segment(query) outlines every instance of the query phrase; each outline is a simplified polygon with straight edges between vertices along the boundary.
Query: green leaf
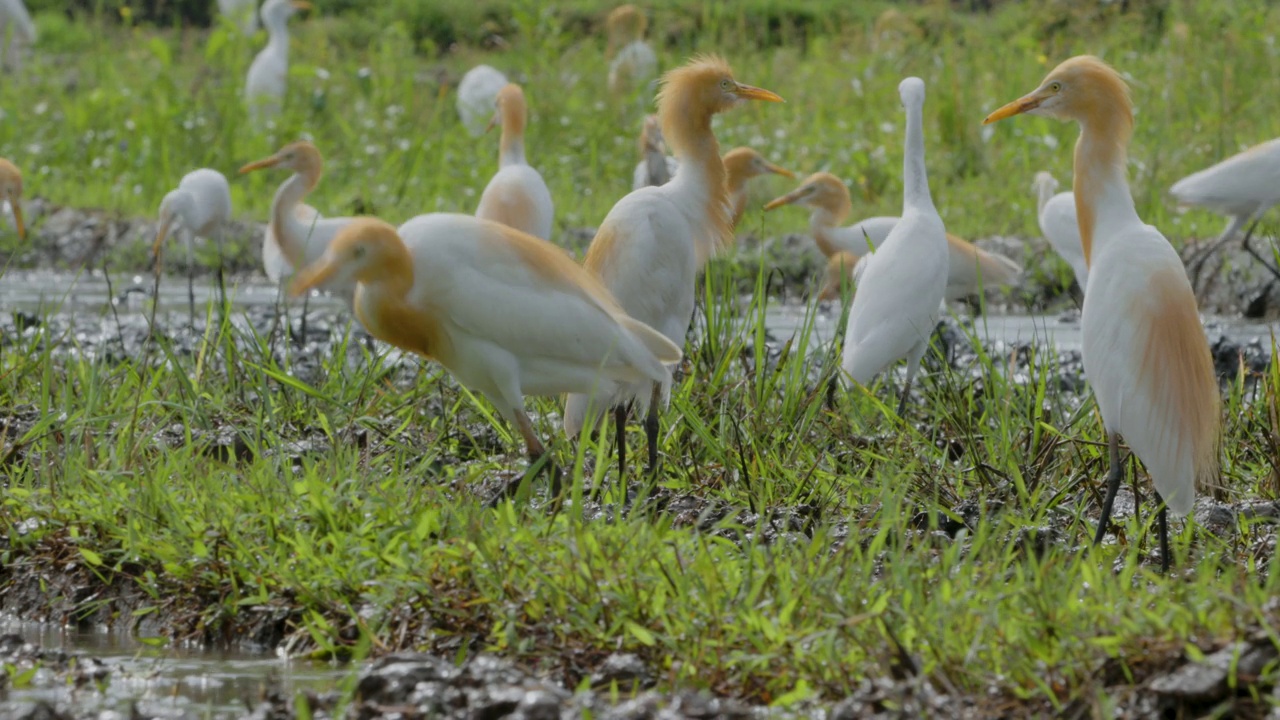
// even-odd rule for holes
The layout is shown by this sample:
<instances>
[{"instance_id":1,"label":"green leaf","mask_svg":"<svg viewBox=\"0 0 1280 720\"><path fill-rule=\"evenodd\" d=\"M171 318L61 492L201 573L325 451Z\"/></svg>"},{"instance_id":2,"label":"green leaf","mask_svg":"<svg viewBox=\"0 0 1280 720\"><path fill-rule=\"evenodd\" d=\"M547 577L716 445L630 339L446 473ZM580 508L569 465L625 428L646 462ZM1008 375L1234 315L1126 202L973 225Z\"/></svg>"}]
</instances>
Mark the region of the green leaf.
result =
<instances>
[{"instance_id":1,"label":"green leaf","mask_svg":"<svg viewBox=\"0 0 1280 720\"><path fill-rule=\"evenodd\" d=\"M97 553L86 548L80 547L79 551L84 560L90 565L95 566L101 566L103 563L102 557Z\"/></svg>"},{"instance_id":2,"label":"green leaf","mask_svg":"<svg viewBox=\"0 0 1280 720\"><path fill-rule=\"evenodd\" d=\"M649 630L638 624L632 621L625 621L626 630L632 635L641 643L647 646L652 646L656 643L653 635Z\"/></svg>"}]
</instances>

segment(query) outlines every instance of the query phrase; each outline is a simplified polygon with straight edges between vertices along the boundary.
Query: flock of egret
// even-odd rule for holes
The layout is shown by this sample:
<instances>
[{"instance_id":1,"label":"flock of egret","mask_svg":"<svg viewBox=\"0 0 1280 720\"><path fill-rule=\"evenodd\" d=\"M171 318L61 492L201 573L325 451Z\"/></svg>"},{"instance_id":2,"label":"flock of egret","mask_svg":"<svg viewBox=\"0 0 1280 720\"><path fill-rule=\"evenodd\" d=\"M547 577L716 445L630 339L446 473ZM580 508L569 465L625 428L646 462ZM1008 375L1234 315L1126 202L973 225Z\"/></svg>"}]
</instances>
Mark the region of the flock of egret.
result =
<instances>
[{"instance_id":1,"label":"flock of egret","mask_svg":"<svg viewBox=\"0 0 1280 720\"><path fill-rule=\"evenodd\" d=\"M650 470L657 465L659 420L692 318L697 278L708 259L734 243L734 227L747 209L745 183L766 172L795 177L748 147L721 154L711 118L746 101L782 102L778 94L739 82L724 59L702 55L662 76L655 115L644 119L633 189L605 215L581 265L550 242L554 204L546 183L527 159L524 137L527 113L523 90L488 65L473 69L458 87L458 113L472 132L499 125L499 169L485 189L474 216L450 213L421 214L396 227L376 218L328 217L302 202L321 180L323 156L311 142L296 142L240 169L244 173L272 168L290 172L275 195L262 248L267 275L281 282L292 274L291 294L323 289L345 298L371 337L440 362L461 384L484 395L520 431L534 468L547 464L546 449L525 412L524 396L565 394L563 429L570 438L593 432L606 413L614 417L620 477L626 477L625 424L632 409L644 418ZM1071 265L1083 294L1083 359L1110 441L1110 474L1097 540L1104 536L1121 475L1120 436L1146 465L1157 491L1162 560L1168 562L1165 511L1186 515L1198 489L1217 483L1221 399L1188 273L1165 236L1137 216L1124 171L1134 119L1128 87L1118 73L1096 57L1078 56L1061 63L1030 93L988 115L986 124L1027 112L1079 123L1072 192L1056 194L1057 182L1045 172L1035 178L1040 226L1049 242ZM825 296L852 279L856 286L844 339L842 365L845 379L863 386L901 359L909 365L899 413L946 301L1015 280L1022 268L948 233L931 197L924 156L925 83L910 76L898 86L906 119L902 216L870 218L844 228L853 206L844 182L827 172L812 174L797 189L764 205L765 211L792 204L810 208L810 232L830 264ZM1228 241L1275 202L1276 186L1257 187L1258 163L1280 169L1275 140L1180 181L1172 190L1177 199L1232 215L1231 223L1213 246ZM161 201L156 251L173 231L217 239L232 216L227 180L216 171L198 168ZM283 95L290 15L307 4L298 0L266 0L260 14L271 40L250 68L245 91L260 111L270 111ZM656 76L656 57L644 40L645 18L634 6L623 6L609 17L609 86L619 92L644 87ZM0 190L23 236L21 175L9 161L0 159ZM20 7L18 0L0 0L0 8ZM243 3L221 1L229 13Z\"/></svg>"}]
</instances>

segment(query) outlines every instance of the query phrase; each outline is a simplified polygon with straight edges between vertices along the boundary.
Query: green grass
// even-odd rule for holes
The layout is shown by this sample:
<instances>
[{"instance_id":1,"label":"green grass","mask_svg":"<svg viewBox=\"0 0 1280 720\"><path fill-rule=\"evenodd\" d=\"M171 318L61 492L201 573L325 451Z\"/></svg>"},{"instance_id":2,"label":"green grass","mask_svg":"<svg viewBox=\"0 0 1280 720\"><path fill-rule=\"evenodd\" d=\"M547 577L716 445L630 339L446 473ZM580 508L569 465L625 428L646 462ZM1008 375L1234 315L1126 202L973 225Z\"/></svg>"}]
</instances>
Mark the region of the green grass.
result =
<instances>
[{"instance_id":1,"label":"green grass","mask_svg":"<svg viewBox=\"0 0 1280 720\"><path fill-rule=\"evenodd\" d=\"M554 663L566 647L590 661L621 647L646 657L663 685L695 685L765 703L842 698L863 679L899 672L898 642L930 682L980 701L1047 713L1077 703L1103 712L1123 701L1116 688L1278 621L1267 526L1241 520L1220 535L1174 522L1174 574L1154 573L1147 505L1102 549L1088 549L1106 456L1096 406L1057 388L1055 355L1041 348L1028 371L1010 372L1007 358L981 355L971 373L933 372L922 382L925 402L897 421L889 384L846 396L835 413L823 409L820 376L831 360L806 333L782 343L780 358L767 355L762 324L742 321L733 288L754 287L753 308L767 302L766 275L743 257L712 264L703 320L663 422L661 496L688 512L628 512L598 518L582 493L603 486L606 502L618 500L608 439L574 448L559 435L555 401L530 400L538 428L572 478L569 501L556 511L541 501L486 510L475 492L524 469L515 433L434 365L334 354L319 371L299 378L265 340L216 329L191 358L162 343L135 362L53 354L49 328L0 344L3 505L0 583L13 590L73 563L91 581L139 589L148 597L116 620L159 617L171 635L221 642L260 621L253 607L279 608L292 650L340 656L407 645L453 654L493 649L532 664ZM596 224L629 187L639 109L607 101L600 38L576 36L527 11L509 50L429 57L403 28L389 27L370 50L356 50L339 19L298 22L288 111L273 131L249 127L237 94L254 46L229 34L68 23L52 13L39 15L42 53L22 79L0 83L0 151L28 171L27 194L124 215L152 214L162 194L188 169L205 164L228 172L305 133L328 155L327 172L311 202L331 215L365 205L393 222L430 210L470 211L496 162L496 138L469 138L434 70L455 78L481 57L526 83L533 110L528 148L558 202L558 232ZM945 14L933 6L911 9L925 40L903 42L854 22L808 36L806 47L755 48L733 18L709 18L705 36L662 51L665 68L694 51L725 51L743 80L779 91L787 105L744 108L717 123L722 145L751 144L797 172L828 169L852 180L858 214L892 214L899 205L902 120L894 88L905 73L925 78L929 178L949 229L963 236L1037 235L1030 179L1042 167L1067 178L1075 128L1034 118L996 126L986 141L979 123L988 110L1031 89L1058 58L1074 52L1100 52L1132 77L1139 112L1131 175L1140 213L1177 243L1217 231L1221 219L1201 212L1178 216L1162 193L1175 179L1275 133L1280 100L1268 90L1278 60L1260 34L1278 18L1265 4L1170 3L1159 35L1134 18L1109 20L1009 3L990 15ZM1223 474L1232 500L1276 497L1280 370L1226 388ZM279 176L262 173L233 181L237 214L263 220ZM749 214L745 228L764 237L805 228L801 212ZM760 194L786 191L787 182L768 180ZM639 456L643 436L632 427L631 457Z\"/></svg>"}]
</instances>

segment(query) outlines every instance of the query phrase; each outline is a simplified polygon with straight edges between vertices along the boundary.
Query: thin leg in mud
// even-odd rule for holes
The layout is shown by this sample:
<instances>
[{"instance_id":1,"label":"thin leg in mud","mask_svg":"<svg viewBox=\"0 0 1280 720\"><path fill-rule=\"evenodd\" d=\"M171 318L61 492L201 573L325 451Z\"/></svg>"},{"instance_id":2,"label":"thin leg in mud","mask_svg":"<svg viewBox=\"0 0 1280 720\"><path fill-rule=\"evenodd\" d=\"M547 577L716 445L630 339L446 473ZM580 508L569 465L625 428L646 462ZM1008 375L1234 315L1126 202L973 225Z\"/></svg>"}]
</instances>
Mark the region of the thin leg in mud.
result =
<instances>
[{"instance_id":1,"label":"thin leg in mud","mask_svg":"<svg viewBox=\"0 0 1280 720\"><path fill-rule=\"evenodd\" d=\"M221 228L218 230L217 243L219 258L216 278L218 291L219 309L219 315L220 323L225 323L227 307L227 301L224 278L225 257L224 253L223 244L224 239L223 232Z\"/></svg>"},{"instance_id":2,"label":"thin leg in mud","mask_svg":"<svg viewBox=\"0 0 1280 720\"><path fill-rule=\"evenodd\" d=\"M184 239L186 248L189 310L190 324L194 328L196 324L196 314L195 305L194 282L195 265L194 256L194 238L189 231L184 231L186 234Z\"/></svg>"},{"instance_id":3,"label":"thin leg in mud","mask_svg":"<svg viewBox=\"0 0 1280 720\"><path fill-rule=\"evenodd\" d=\"M562 490L560 471L555 465L553 459L537 436L530 420L522 407L514 408L513 417L526 445L529 464L527 471L520 476L507 482L487 504L491 507L495 507L502 501L516 496L524 482L533 480L545 468L549 469L551 476L551 496L558 497Z\"/></svg>"},{"instance_id":4,"label":"thin leg in mud","mask_svg":"<svg viewBox=\"0 0 1280 720\"><path fill-rule=\"evenodd\" d=\"M613 410L615 430L615 448L618 460L619 484L625 492L626 484L626 424L629 414L630 404L615 406Z\"/></svg>"},{"instance_id":5,"label":"thin leg in mud","mask_svg":"<svg viewBox=\"0 0 1280 720\"><path fill-rule=\"evenodd\" d=\"M1099 544L1106 533L1115 498L1122 478L1123 466L1120 461L1119 442L1119 437L1117 433L1110 433L1109 442L1110 469L1107 481L1107 490L1105 495L1097 529L1094 540L1095 545Z\"/></svg>"}]
</instances>

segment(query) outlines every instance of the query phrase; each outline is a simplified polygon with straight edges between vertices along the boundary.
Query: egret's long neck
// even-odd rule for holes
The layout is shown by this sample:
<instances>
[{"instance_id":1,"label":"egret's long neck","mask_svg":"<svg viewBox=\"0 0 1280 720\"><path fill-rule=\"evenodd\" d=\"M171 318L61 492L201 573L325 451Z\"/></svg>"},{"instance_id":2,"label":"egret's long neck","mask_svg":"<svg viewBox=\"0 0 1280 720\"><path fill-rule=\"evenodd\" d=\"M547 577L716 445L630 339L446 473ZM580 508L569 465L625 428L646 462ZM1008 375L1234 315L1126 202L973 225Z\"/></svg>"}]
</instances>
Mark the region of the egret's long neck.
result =
<instances>
[{"instance_id":1,"label":"egret's long neck","mask_svg":"<svg viewBox=\"0 0 1280 720\"><path fill-rule=\"evenodd\" d=\"M426 309L412 304L407 297L414 284L413 258L403 244L397 240L398 245L393 252L393 256L366 277L358 279L353 303L356 316L369 333L380 340L423 355L439 358L446 342L438 323Z\"/></svg>"},{"instance_id":2,"label":"egret's long neck","mask_svg":"<svg viewBox=\"0 0 1280 720\"><path fill-rule=\"evenodd\" d=\"M909 208L921 208L934 209L929 188L925 163L922 110L922 104L912 102L906 106L906 123L904 165L904 211Z\"/></svg>"},{"instance_id":3,"label":"egret's long neck","mask_svg":"<svg viewBox=\"0 0 1280 720\"><path fill-rule=\"evenodd\" d=\"M1077 218L1086 264L1091 264L1092 249L1095 241L1106 242L1108 233L1104 230L1128 224L1140 224L1126 178L1125 169L1128 143L1132 132L1132 116L1126 104L1103 108L1080 119L1081 134L1075 148L1073 189L1077 211Z\"/></svg>"},{"instance_id":4,"label":"egret's long neck","mask_svg":"<svg viewBox=\"0 0 1280 720\"><path fill-rule=\"evenodd\" d=\"M846 192L844 196L838 200L834 200L829 197L825 198L823 204L814 207L809 220L811 234L825 256L830 257L841 250L834 236L835 232L850 214L852 207L851 200Z\"/></svg>"},{"instance_id":5,"label":"egret's long neck","mask_svg":"<svg viewBox=\"0 0 1280 720\"><path fill-rule=\"evenodd\" d=\"M505 167L509 165L523 165L527 164L524 141L525 111L524 107L510 108L504 106L502 113L502 124L499 161L499 167Z\"/></svg>"},{"instance_id":6,"label":"egret's long neck","mask_svg":"<svg viewBox=\"0 0 1280 720\"><path fill-rule=\"evenodd\" d=\"M319 173L307 174L297 172L281 184L274 198L272 208L272 219L276 237L282 253L294 268L301 268L308 264L306 253L307 241L311 228L299 220L295 211L297 207L318 182Z\"/></svg>"},{"instance_id":7,"label":"egret's long neck","mask_svg":"<svg viewBox=\"0 0 1280 720\"><path fill-rule=\"evenodd\" d=\"M680 202L700 206L706 217L711 236L697 239L699 257L705 260L716 248L726 246L732 239L732 227L729 213L725 171L717 141L711 128L712 113L674 98L675 102L664 103L660 111L664 136L670 149L679 162L679 171L669 185Z\"/></svg>"},{"instance_id":8,"label":"egret's long neck","mask_svg":"<svg viewBox=\"0 0 1280 720\"><path fill-rule=\"evenodd\" d=\"M282 57L287 57L289 44L289 36L287 24L287 19L277 16L270 16L265 23L268 34L267 50Z\"/></svg>"}]
</instances>

